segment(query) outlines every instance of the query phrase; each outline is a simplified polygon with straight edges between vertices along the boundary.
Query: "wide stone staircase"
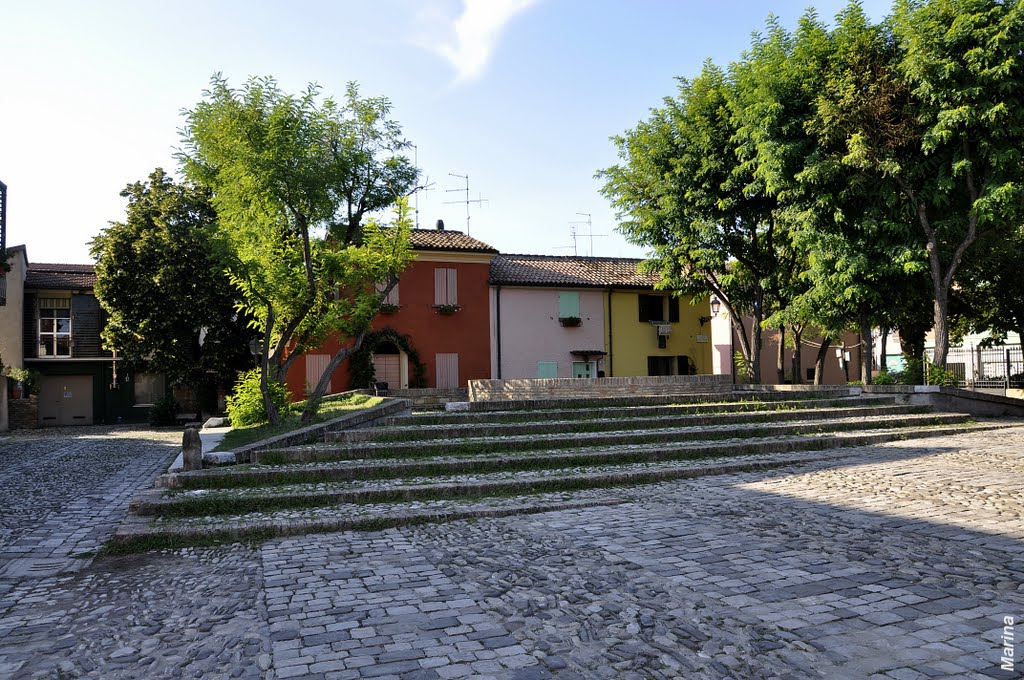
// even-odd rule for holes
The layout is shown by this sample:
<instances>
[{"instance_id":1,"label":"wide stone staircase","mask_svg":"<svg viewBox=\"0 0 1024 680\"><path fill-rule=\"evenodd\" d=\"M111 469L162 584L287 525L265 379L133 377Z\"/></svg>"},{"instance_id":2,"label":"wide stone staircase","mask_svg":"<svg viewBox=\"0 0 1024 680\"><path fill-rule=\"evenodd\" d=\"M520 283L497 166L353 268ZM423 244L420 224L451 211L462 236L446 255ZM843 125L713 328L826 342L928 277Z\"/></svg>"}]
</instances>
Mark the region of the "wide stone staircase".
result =
<instances>
[{"instance_id":1,"label":"wide stone staircase","mask_svg":"<svg viewBox=\"0 0 1024 680\"><path fill-rule=\"evenodd\" d=\"M428 412L392 417L371 427L327 433L321 441L248 453L243 464L162 475L153 489L133 499L129 516L112 540L112 550L129 550L233 540L250 540L321 531L380 529L407 524L525 513L622 502L616 488L683 478L781 467L849 455L849 448L1005 426L998 421L976 422L967 414L934 412L930 407L902 404L893 396L852 396L849 389L824 389L817 391L698 394L622 399L569 399L541 402L475 402L467 412Z\"/></svg>"}]
</instances>

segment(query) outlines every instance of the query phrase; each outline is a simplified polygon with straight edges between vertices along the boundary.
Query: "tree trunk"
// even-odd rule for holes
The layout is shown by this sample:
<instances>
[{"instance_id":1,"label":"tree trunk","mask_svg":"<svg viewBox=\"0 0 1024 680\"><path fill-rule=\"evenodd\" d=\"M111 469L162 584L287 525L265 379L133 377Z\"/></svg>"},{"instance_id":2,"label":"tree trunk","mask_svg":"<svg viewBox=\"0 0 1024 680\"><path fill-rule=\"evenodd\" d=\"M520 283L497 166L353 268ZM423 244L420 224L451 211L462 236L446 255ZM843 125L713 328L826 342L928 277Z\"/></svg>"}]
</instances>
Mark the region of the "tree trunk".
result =
<instances>
[{"instance_id":1,"label":"tree trunk","mask_svg":"<svg viewBox=\"0 0 1024 680\"><path fill-rule=\"evenodd\" d=\"M948 298L949 287L941 286L936 286L936 298L934 304L934 339L935 345L932 363L945 370L949 343Z\"/></svg>"},{"instance_id":2,"label":"tree trunk","mask_svg":"<svg viewBox=\"0 0 1024 680\"><path fill-rule=\"evenodd\" d=\"M263 353L261 365L260 385L264 403L267 413L269 423L275 425L280 424L281 418L273 401L269 387L270 371L270 341L275 319L272 305L267 305L268 312L264 332Z\"/></svg>"},{"instance_id":3,"label":"tree trunk","mask_svg":"<svg viewBox=\"0 0 1024 680\"><path fill-rule=\"evenodd\" d=\"M887 362L887 338L890 330L886 327L881 328L880 343L880 373L888 373Z\"/></svg>"},{"instance_id":4,"label":"tree trunk","mask_svg":"<svg viewBox=\"0 0 1024 680\"><path fill-rule=\"evenodd\" d=\"M359 350L365 337L367 330L363 330L356 338L354 343L350 346L342 348L334 355L321 376L316 386L307 398L306 405L300 418L303 423L311 422L324 395L329 388L333 375L343 361Z\"/></svg>"},{"instance_id":5,"label":"tree trunk","mask_svg":"<svg viewBox=\"0 0 1024 680\"><path fill-rule=\"evenodd\" d=\"M779 331L777 352L776 359L777 384L785 384L785 373L786 369L785 362L785 326L781 325L778 330Z\"/></svg>"},{"instance_id":6,"label":"tree trunk","mask_svg":"<svg viewBox=\"0 0 1024 680\"><path fill-rule=\"evenodd\" d=\"M870 385L872 380L873 346L870 321L867 313L862 313L860 320L860 339L861 371L861 380L864 385Z\"/></svg>"},{"instance_id":7,"label":"tree trunk","mask_svg":"<svg viewBox=\"0 0 1024 680\"><path fill-rule=\"evenodd\" d=\"M763 293L755 300L751 332L750 355L748 365L748 379L751 384L760 384L762 379L761 370L761 352L763 344L762 338L763 336L762 326L763 316Z\"/></svg>"},{"instance_id":8,"label":"tree trunk","mask_svg":"<svg viewBox=\"0 0 1024 680\"><path fill-rule=\"evenodd\" d=\"M793 359L793 384L804 384L801 351L802 341L802 329L798 330L796 326L791 328L793 335L794 346Z\"/></svg>"},{"instance_id":9,"label":"tree trunk","mask_svg":"<svg viewBox=\"0 0 1024 680\"><path fill-rule=\"evenodd\" d=\"M827 354L831 344L830 338L823 337L820 344L816 359L814 378L814 385L819 386L823 384L823 378Z\"/></svg>"}]
</instances>

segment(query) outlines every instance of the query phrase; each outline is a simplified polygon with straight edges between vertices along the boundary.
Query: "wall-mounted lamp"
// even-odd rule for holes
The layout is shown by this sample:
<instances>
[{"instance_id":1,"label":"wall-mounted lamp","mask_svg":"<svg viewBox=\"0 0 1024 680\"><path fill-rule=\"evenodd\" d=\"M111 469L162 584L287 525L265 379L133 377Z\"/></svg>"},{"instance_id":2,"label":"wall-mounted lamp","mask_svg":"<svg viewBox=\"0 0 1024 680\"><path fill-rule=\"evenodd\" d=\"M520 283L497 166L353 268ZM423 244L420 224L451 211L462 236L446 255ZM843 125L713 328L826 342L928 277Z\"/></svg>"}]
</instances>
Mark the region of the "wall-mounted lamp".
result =
<instances>
[{"instance_id":1,"label":"wall-mounted lamp","mask_svg":"<svg viewBox=\"0 0 1024 680\"><path fill-rule=\"evenodd\" d=\"M712 297L710 303L711 311L713 316L717 316L720 310L721 306L721 301L716 297Z\"/></svg>"}]
</instances>

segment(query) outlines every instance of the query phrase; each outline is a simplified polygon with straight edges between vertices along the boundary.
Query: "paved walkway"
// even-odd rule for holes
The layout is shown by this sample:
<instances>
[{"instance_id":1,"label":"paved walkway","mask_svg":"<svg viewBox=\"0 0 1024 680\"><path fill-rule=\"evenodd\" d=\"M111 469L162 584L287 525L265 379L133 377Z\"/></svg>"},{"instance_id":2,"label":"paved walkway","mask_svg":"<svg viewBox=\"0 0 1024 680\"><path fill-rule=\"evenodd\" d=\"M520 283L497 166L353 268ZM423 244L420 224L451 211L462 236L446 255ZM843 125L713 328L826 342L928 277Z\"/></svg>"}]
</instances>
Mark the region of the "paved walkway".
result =
<instances>
[{"instance_id":1,"label":"paved walkway","mask_svg":"<svg viewBox=\"0 0 1024 680\"><path fill-rule=\"evenodd\" d=\"M814 678L1018 677L1024 652L1024 428L854 449L842 460L759 473L698 479L613 491L631 501L623 505L360 534L346 533L274 540L256 548L238 545L94 560L85 554L109 535L133 490L145 486L174 453L178 434L96 428L0 439L0 677L25 678L461 678ZM1001 641L1006 616L1015 617L1015 673L1000 669Z\"/></svg>"}]
</instances>

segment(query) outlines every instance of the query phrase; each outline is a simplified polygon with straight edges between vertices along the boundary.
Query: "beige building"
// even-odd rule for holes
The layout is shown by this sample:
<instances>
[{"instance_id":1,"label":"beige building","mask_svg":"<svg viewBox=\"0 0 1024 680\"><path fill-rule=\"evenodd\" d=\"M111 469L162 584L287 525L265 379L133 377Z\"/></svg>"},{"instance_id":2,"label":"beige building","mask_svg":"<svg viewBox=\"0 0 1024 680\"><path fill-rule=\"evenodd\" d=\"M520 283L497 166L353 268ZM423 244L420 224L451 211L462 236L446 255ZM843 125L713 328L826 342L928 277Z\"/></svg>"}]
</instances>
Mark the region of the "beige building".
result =
<instances>
[{"instance_id":1,"label":"beige building","mask_svg":"<svg viewBox=\"0 0 1024 680\"><path fill-rule=\"evenodd\" d=\"M4 366L23 367L23 350L24 286L27 269L27 258L25 246L14 246L8 250L10 270L0 281L0 344L0 362Z\"/></svg>"}]
</instances>

